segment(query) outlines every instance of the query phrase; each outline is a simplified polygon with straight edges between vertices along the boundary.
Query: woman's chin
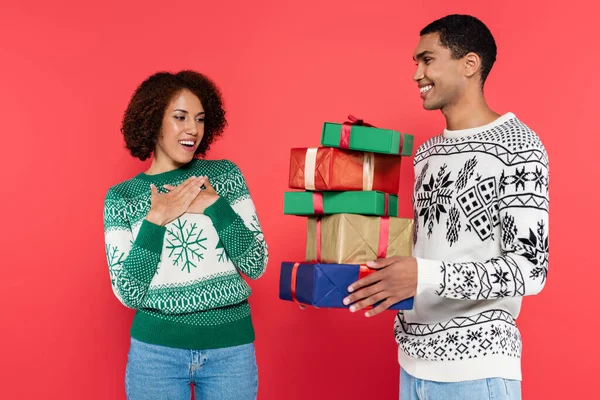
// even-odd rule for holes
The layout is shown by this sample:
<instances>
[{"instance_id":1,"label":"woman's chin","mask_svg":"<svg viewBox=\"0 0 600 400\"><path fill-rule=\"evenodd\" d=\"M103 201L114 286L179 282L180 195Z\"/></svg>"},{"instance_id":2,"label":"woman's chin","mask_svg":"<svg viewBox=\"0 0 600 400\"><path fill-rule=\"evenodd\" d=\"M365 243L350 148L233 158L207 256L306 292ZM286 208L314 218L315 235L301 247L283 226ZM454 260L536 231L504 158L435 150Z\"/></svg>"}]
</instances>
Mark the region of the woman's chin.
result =
<instances>
[{"instance_id":1,"label":"woman's chin","mask_svg":"<svg viewBox=\"0 0 600 400\"><path fill-rule=\"evenodd\" d=\"M194 159L195 154L192 152L193 153L185 154L178 154L173 157L171 157L173 161L177 164L182 165L184 165L190 162Z\"/></svg>"}]
</instances>

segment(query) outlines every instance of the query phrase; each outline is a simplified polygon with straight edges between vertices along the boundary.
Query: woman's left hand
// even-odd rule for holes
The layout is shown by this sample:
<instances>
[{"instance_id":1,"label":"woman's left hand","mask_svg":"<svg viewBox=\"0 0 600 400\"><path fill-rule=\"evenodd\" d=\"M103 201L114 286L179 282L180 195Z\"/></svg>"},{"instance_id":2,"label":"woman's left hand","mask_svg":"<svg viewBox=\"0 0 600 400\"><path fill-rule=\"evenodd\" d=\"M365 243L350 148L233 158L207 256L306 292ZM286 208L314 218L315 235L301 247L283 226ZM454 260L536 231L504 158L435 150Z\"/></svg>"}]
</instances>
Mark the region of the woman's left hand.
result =
<instances>
[{"instance_id":1,"label":"woman's left hand","mask_svg":"<svg viewBox=\"0 0 600 400\"><path fill-rule=\"evenodd\" d=\"M188 208L186 212L199 214L203 214L206 208L212 205L219 197L219 196L214 189L211 184L207 176L202 176L199 183L203 188L192 202ZM164 188L170 191L176 188L176 186L168 185L164 185Z\"/></svg>"}]
</instances>

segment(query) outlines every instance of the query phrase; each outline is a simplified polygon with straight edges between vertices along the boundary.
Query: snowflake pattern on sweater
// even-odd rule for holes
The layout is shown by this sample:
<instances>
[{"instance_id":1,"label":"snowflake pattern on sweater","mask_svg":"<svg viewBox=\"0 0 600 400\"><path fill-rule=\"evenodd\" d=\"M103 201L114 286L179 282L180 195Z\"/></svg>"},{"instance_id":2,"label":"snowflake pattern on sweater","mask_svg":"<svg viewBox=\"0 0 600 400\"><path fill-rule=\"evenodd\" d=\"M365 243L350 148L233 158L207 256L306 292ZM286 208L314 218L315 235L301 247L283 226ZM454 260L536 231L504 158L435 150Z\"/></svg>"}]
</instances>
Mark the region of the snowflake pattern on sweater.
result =
<instances>
[{"instance_id":1,"label":"snowflake pattern on sweater","mask_svg":"<svg viewBox=\"0 0 600 400\"><path fill-rule=\"evenodd\" d=\"M414 310L399 312L395 322L395 335L401 353L400 358L423 366L416 375L425 379L448 380L438 372L428 372L427 362L450 362L479 359L462 374L473 379L487 376L486 356L495 356L518 359L521 353L521 337L515 321L520 309L522 296L537 294L543 288L547 278L549 248L548 244L549 174L547 153L538 136L510 112L486 126L462 131L446 131L423 144L416 152L414 161L416 182L413 195L415 226L413 254L419 264L419 281ZM512 371L501 372L504 376L513 377ZM463 364L448 368L461 369Z\"/></svg>"},{"instance_id":2,"label":"snowflake pattern on sweater","mask_svg":"<svg viewBox=\"0 0 600 400\"><path fill-rule=\"evenodd\" d=\"M105 198L104 223L106 254L112 288L117 298L127 307L137 309L145 332L156 331L156 326L147 321L162 321L161 329L169 334L156 339L145 336L146 340L161 340L165 345L174 343L178 346L190 346L201 342L202 346L223 345L223 339L218 344L219 327L237 321L246 333L244 340L249 340L252 334L249 322L250 310L247 300L252 290L240 274L256 279L265 272L268 259L268 250L252 199L242 173L234 163L226 160L196 160L178 169L156 175L140 174L109 189ZM150 182L165 193L164 184L177 186L190 177L207 175L219 196L218 200L201 214L186 213L163 227L144 220L150 208ZM191 336L179 338L182 327L189 328ZM234 331L228 337L232 345L237 344ZM202 331L203 327L214 327L215 329Z\"/></svg>"}]
</instances>

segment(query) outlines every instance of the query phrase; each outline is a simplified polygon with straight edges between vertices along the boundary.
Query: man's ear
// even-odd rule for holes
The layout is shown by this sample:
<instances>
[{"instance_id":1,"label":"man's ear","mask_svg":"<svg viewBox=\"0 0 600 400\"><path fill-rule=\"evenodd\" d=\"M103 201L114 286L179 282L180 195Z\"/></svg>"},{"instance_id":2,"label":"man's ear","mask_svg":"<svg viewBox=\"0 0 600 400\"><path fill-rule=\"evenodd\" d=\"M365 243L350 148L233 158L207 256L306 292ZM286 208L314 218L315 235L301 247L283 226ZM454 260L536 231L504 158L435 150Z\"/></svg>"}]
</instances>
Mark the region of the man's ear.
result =
<instances>
[{"instance_id":1,"label":"man's ear","mask_svg":"<svg viewBox=\"0 0 600 400\"><path fill-rule=\"evenodd\" d=\"M465 68L464 72L466 77L471 77L480 72L481 64L481 58L475 53L471 52L464 56L465 64Z\"/></svg>"}]
</instances>

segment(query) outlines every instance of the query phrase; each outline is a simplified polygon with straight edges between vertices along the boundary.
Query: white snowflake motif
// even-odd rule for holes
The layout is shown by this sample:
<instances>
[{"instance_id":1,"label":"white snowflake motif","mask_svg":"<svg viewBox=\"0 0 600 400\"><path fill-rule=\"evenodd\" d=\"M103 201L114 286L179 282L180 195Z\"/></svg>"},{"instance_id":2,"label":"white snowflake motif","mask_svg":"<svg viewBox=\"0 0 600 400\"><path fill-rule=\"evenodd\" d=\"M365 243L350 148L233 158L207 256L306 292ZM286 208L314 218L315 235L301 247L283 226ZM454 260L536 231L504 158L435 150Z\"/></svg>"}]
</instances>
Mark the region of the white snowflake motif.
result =
<instances>
[{"instance_id":1,"label":"white snowflake motif","mask_svg":"<svg viewBox=\"0 0 600 400\"><path fill-rule=\"evenodd\" d=\"M168 257L173 259L174 266L181 266L181 271L187 270L189 274L191 271L191 267L195 268L198 266L193 262L203 259L203 255L201 249L206 250L206 247L201 243L208 239L201 237L203 230L198 230L197 225L193 222L187 230L186 227L187 221L182 221L178 219L175 224L175 229L169 229L167 232L169 236L167 239L168 245L166 248L170 250Z\"/></svg>"}]
</instances>

